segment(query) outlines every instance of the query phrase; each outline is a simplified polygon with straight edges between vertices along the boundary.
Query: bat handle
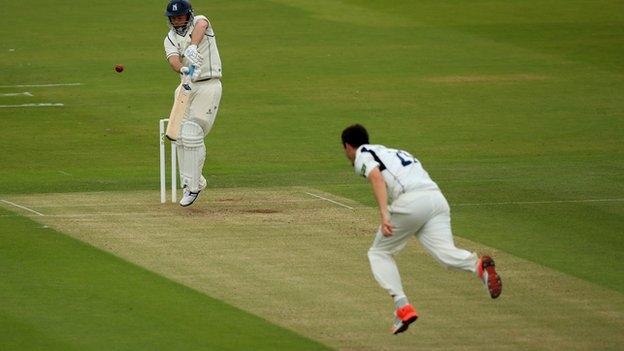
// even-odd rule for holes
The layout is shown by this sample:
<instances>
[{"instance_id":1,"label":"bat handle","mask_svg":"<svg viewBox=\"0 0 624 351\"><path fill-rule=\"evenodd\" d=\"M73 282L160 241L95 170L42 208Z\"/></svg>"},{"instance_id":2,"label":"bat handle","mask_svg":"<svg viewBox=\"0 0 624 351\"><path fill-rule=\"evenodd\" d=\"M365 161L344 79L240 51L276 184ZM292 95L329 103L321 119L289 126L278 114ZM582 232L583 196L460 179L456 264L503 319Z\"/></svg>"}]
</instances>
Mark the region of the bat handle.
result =
<instances>
[{"instance_id":1,"label":"bat handle","mask_svg":"<svg viewBox=\"0 0 624 351\"><path fill-rule=\"evenodd\" d=\"M183 78L182 86L186 91L190 91L191 89L190 83L192 75L194 74L195 69L195 65L191 65L190 64L188 73L185 73L185 75Z\"/></svg>"}]
</instances>

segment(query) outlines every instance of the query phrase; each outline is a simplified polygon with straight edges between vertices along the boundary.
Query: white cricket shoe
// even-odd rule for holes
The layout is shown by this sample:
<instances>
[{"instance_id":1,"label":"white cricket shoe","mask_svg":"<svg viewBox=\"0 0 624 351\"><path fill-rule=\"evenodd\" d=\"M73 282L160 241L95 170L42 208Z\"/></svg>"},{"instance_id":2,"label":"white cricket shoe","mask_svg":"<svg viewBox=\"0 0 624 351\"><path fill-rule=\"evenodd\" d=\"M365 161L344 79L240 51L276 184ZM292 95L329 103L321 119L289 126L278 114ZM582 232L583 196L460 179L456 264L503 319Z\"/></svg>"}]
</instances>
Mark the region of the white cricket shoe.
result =
<instances>
[{"instance_id":1,"label":"white cricket shoe","mask_svg":"<svg viewBox=\"0 0 624 351\"><path fill-rule=\"evenodd\" d=\"M189 206L194 203L198 196L201 191L206 188L207 184L207 181L203 175L202 175L200 179L199 186L199 191L195 192L191 192L185 184L183 187L183 196L179 203L182 207L186 207Z\"/></svg>"},{"instance_id":2,"label":"white cricket shoe","mask_svg":"<svg viewBox=\"0 0 624 351\"><path fill-rule=\"evenodd\" d=\"M200 192L200 191L196 192L192 192L187 188L189 187L184 187L183 190L183 196L179 203L181 207L185 207L189 206L194 203L198 196Z\"/></svg>"}]
</instances>

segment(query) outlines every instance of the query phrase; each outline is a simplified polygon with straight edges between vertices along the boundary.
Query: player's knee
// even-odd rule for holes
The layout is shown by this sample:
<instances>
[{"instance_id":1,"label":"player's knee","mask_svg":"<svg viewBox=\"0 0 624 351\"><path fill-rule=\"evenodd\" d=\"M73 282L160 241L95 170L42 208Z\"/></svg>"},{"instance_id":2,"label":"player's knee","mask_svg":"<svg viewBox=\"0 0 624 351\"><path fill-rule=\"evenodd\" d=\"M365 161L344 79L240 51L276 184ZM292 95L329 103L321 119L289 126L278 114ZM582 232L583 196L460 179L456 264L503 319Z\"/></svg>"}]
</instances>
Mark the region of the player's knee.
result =
<instances>
[{"instance_id":1,"label":"player's knee","mask_svg":"<svg viewBox=\"0 0 624 351\"><path fill-rule=\"evenodd\" d=\"M180 136L180 140L181 144L185 147L194 148L200 147L204 145L204 132L202 127L198 124L192 121L184 121L181 126Z\"/></svg>"},{"instance_id":2,"label":"player's knee","mask_svg":"<svg viewBox=\"0 0 624 351\"><path fill-rule=\"evenodd\" d=\"M370 262L372 262L376 260L383 259L384 257L391 256L391 254L389 251L374 247L371 247L368 251L367 255Z\"/></svg>"}]
</instances>

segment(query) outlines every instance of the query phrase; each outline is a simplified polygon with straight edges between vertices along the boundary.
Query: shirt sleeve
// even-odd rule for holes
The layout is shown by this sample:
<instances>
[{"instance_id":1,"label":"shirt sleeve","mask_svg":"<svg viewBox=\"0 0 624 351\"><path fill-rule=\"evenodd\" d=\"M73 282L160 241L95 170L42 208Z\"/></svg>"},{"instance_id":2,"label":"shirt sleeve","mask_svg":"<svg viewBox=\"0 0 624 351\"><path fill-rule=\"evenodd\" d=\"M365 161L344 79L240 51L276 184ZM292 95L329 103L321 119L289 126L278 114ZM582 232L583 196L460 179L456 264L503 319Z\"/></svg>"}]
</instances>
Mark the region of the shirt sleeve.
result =
<instances>
[{"instance_id":1,"label":"shirt sleeve","mask_svg":"<svg viewBox=\"0 0 624 351\"><path fill-rule=\"evenodd\" d=\"M210 22L207 17L206 17L202 15L198 15L194 17L193 22L193 26L195 26L199 20L203 20L207 21L210 26Z\"/></svg>"},{"instance_id":2,"label":"shirt sleeve","mask_svg":"<svg viewBox=\"0 0 624 351\"><path fill-rule=\"evenodd\" d=\"M169 59L169 57L174 55L181 56L182 56L177 47L171 38L171 33L168 33L164 40L164 47L166 58Z\"/></svg>"},{"instance_id":3,"label":"shirt sleeve","mask_svg":"<svg viewBox=\"0 0 624 351\"><path fill-rule=\"evenodd\" d=\"M354 166L356 174L360 175L367 178L372 170L373 170L377 167L379 167L379 163L375 161L373 157L370 153L366 152L360 152L357 156L354 162Z\"/></svg>"}]
</instances>

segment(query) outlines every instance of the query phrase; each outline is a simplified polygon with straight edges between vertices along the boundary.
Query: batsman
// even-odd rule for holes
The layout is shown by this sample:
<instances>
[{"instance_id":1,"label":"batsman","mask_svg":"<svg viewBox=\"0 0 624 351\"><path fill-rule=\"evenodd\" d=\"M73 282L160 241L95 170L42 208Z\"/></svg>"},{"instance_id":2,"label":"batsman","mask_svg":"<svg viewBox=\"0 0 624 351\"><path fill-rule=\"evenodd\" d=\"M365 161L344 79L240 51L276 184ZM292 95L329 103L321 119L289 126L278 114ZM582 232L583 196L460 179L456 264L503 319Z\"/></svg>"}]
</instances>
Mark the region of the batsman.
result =
<instances>
[{"instance_id":1,"label":"batsman","mask_svg":"<svg viewBox=\"0 0 624 351\"><path fill-rule=\"evenodd\" d=\"M177 143L177 157L179 165L180 179L183 189L183 196L179 203L184 207L193 204L199 194L208 184L202 173L206 155L204 139L213 127L218 110L222 92L221 78L222 74L221 62L213 29L207 17L200 15L195 16L191 3L185 0L170 0L167 5L165 15L168 19L169 31L164 39L164 46L166 58L171 68L180 75L182 82L175 91L174 105L170 118L167 135ZM179 108L178 104L184 104Z\"/></svg>"}]
</instances>

